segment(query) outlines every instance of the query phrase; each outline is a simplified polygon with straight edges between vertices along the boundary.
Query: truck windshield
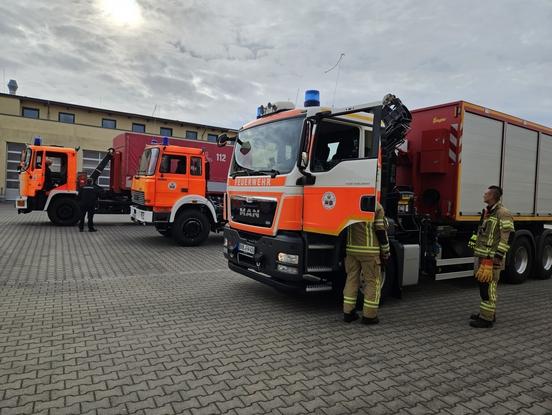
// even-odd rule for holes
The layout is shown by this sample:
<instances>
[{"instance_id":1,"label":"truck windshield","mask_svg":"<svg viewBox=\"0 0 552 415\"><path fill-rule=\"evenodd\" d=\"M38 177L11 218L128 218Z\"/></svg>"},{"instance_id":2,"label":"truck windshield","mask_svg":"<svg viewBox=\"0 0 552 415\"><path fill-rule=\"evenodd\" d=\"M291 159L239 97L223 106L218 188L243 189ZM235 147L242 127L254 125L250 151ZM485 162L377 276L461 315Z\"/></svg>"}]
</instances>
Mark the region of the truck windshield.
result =
<instances>
[{"instance_id":1,"label":"truck windshield","mask_svg":"<svg viewBox=\"0 0 552 415\"><path fill-rule=\"evenodd\" d=\"M291 171L297 160L302 128L305 117L296 117L257 126L241 131L235 146L234 155L234 163L232 163L231 174L285 174Z\"/></svg>"},{"instance_id":2,"label":"truck windshield","mask_svg":"<svg viewBox=\"0 0 552 415\"><path fill-rule=\"evenodd\" d=\"M159 148L151 148L149 149L145 149L140 159L140 163L138 171L138 175L142 175L149 176L153 175L155 172L156 163L159 155Z\"/></svg>"}]
</instances>

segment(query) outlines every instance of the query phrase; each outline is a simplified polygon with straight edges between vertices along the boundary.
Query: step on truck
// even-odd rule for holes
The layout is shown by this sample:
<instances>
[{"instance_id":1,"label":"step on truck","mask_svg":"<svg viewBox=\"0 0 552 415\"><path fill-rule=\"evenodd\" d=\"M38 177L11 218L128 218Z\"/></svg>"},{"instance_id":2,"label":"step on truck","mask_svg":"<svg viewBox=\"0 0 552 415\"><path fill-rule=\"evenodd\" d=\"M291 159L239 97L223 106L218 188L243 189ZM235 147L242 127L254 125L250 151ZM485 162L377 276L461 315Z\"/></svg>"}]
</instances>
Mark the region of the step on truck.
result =
<instances>
[{"instance_id":1,"label":"step on truck","mask_svg":"<svg viewBox=\"0 0 552 415\"><path fill-rule=\"evenodd\" d=\"M538 278L549 278L552 272L552 234L543 225L552 221L552 172L549 161L552 156L552 129L461 101L411 112L392 94L378 102L335 109L321 106L318 91L307 91L304 108L295 108L292 103L279 102L259 107L256 119L242 127L236 135L222 134L218 141L220 146L235 142L225 201L224 254L231 270L280 289L308 292L341 290L345 280L344 263L346 229L351 223L373 220L377 199L384 206L388 220L392 258L387 265L383 294L400 295L402 287L417 284L422 276L439 280L473 275L473 255L467 247L469 239L477 227L483 205L482 196L488 185L499 184L505 189L504 203L514 214L516 230L506 264L505 277L512 282L521 282L531 274Z\"/></svg>"},{"instance_id":2,"label":"step on truck","mask_svg":"<svg viewBox=\"0 0 552 415\"><path fill-rule=\"evenodd\" d=\"M215 143L193 142L164 138L162 143L147 145L140 158L139 167L132 181L132 195L131 218L136 222L144 224L153 224L160 234L172 238L183 246L195 246L204 242L211 231L220 232L225 224L223 217L223 200L226 187L226 181L232 153L231 148L219 148Z\"/></svg>"}]
</instances>

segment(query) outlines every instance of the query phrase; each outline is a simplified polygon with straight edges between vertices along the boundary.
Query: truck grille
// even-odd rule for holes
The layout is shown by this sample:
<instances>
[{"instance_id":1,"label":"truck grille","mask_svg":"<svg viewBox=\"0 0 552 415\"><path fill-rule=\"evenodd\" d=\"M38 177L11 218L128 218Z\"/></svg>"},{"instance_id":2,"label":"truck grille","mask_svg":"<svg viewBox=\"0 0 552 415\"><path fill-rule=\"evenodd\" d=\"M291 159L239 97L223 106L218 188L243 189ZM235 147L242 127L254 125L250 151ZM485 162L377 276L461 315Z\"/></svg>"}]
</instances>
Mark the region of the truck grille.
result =
<instances>
[{"instance_id":1,"label":"truck grille","mask_svg":"<svg viewBox=\"0 0 552 415\"><path fill-rule=\"evenodd\" d=\"M139 205L145 205L145 197L144 192L140 191L132 191L131 194L132 198L132 202Z\"/></svg>"},{"instance_id":2,"label":"truck grille","mask_svg":"<svg viewBox=\"0 0 552 415\"><path fill-rule=\"evenodd\" d=\"M233 221L246 224L264 227L271 227L273 222L277 204L276 200L272 200L256 198L250 198L236 197L231 199L231 217Z\"/></svg>"}]
</instances>

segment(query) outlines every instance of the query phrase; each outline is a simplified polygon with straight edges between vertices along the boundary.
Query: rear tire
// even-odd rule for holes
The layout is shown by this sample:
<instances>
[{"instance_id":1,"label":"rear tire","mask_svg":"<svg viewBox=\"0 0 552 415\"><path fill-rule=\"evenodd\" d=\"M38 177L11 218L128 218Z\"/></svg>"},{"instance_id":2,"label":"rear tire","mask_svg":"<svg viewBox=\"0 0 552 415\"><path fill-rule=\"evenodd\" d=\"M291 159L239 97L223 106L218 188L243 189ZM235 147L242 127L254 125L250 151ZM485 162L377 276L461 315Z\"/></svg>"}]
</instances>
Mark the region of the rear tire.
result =
<instances>
[{"instance_id":1,"label":"rear tire","mask_svg":"<svg viewBox=\"0 0 552 415\"><path fill-rule=\"evenodd\" d=\"M79 222L81 213L80 207L74 198L64 197L56 197L50 204L47 211L49 219L54 225L61 226L74 226Z\"/></svg>"},{"instance_id":2,"label":"rear tire","mask_svg":"<svg viewBox=\"0 0 552 415\"><path fill-rule=\"evenodd\" d=\"M187 210L178 214L177 218L172 226L171 232L174 239L182 246L196 246L201 244L208 238L210 230L210 223L208 218L200 210Z\"/></svg>"},{"instance_id":3,"label":"rear tire","mask_svg":"<svg viewBox=\"0 0 552 415\"><path fill-rule=\"evenodd\" d=\"M525 237L517 237L514 241L507 257L505 272L505 280L510 283L517 284L523 283L529 276L533 267L533 253L530 241Z\"/></svg>"},{"instance_id":4,"label":"rear tire","mask_svg":"<svg viewBox=\"0 0 552 415\"><path fill-rule=\"evenodd\" d=\"M552 274L552 233L548 233L541 236L538 241L537 252L537 256L535 260L535 278L544 280L551 278Z\"/></svg>"}]
</instances>

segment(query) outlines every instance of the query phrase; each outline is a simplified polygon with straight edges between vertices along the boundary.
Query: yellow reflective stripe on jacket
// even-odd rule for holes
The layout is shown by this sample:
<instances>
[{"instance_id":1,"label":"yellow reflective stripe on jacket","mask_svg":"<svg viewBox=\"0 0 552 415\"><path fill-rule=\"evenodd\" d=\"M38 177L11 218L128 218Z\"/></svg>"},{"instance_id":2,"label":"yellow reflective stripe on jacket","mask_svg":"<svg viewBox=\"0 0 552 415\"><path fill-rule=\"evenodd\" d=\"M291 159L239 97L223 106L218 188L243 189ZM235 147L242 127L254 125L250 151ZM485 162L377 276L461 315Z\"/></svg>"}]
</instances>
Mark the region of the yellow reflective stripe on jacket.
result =
<instances>
[{"instance_id":1,"label":"yellow reflective stripe on jacket","mask_svg":"<svg viewBox=\"0 0 552 415\"><path fill-rule=\"evenodd\" d=\"M500 226L502 230L506 231L510 231L514 230L514 224L512 220L510 219L503 219L505 220L500 220Z\"/></svg>"}]
</instances>

